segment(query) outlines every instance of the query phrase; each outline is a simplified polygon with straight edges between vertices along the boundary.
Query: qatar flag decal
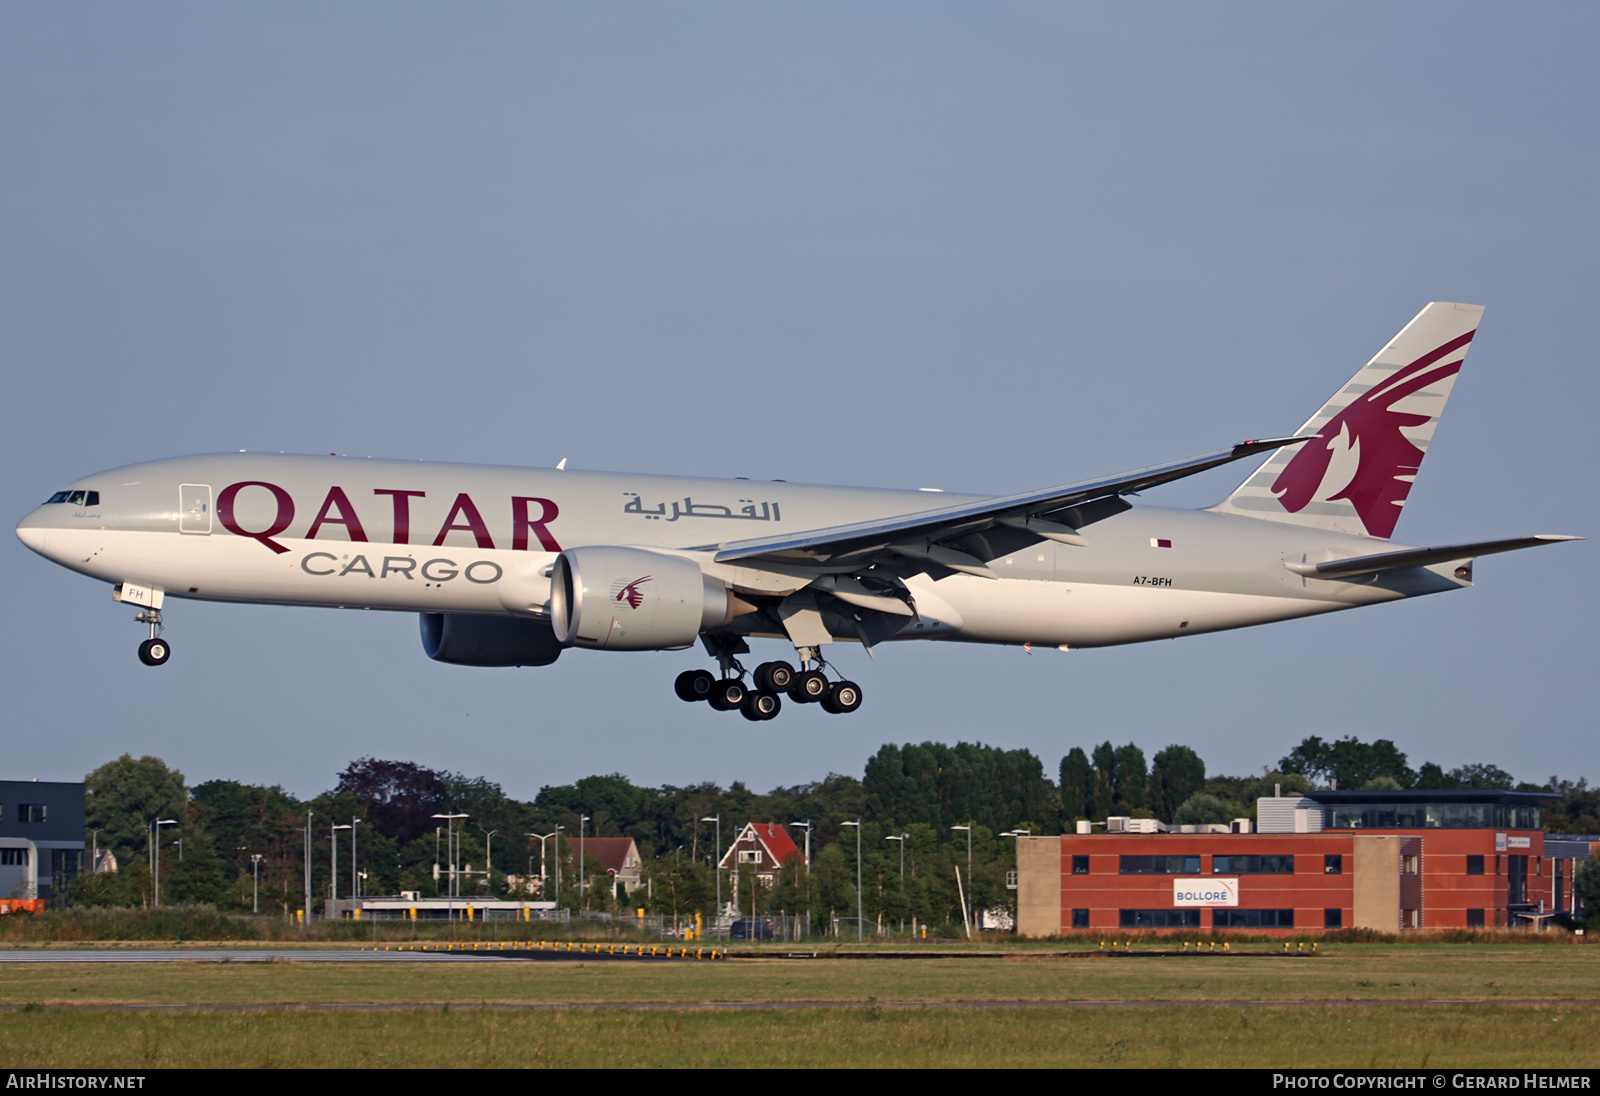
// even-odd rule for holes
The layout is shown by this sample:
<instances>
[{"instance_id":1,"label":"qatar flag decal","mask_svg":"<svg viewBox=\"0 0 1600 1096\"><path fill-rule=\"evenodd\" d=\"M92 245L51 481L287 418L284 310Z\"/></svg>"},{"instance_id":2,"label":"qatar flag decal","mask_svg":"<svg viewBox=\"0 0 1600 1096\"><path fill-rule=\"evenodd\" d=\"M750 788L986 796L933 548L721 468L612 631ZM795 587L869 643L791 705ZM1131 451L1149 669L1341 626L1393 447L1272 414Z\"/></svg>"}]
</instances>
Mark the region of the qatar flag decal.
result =
<instances>
[{"instance_id":1,"label":"qatar flag decal","mask_svg":"<svg viewBox=\"0 0 1600 1096\"><path fill-rule=\"evenodd\" d=\"M1159 548L1168 549L1172 547L1172 540L1164 538L1151 538L1149 543L1152 548Z\"/></svg>"}]
</instances>

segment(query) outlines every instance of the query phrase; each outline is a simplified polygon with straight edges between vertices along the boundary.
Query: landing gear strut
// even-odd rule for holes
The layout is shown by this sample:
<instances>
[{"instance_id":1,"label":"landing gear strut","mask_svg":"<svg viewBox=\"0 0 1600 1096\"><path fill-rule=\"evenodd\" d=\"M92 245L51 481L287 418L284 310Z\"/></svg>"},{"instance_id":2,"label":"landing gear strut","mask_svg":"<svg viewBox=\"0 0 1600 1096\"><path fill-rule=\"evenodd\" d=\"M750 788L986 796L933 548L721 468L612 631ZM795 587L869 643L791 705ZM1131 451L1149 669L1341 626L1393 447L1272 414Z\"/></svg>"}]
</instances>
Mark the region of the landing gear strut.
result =
<instances>
[{"instance_id":1,"label":"landing gear strut","mask_svg":"<svg viewBox=\"0 0 1600 1096\"><path fill-rule=\"evenodd\" d=\"M160 609L143 610L135 616L135 621L149 625L149 638L139 644L138 655L141 662L148 666L159 666L165 664L170 656L170 645L160 637L163 629Z\"/></svg>"}]
</instances>

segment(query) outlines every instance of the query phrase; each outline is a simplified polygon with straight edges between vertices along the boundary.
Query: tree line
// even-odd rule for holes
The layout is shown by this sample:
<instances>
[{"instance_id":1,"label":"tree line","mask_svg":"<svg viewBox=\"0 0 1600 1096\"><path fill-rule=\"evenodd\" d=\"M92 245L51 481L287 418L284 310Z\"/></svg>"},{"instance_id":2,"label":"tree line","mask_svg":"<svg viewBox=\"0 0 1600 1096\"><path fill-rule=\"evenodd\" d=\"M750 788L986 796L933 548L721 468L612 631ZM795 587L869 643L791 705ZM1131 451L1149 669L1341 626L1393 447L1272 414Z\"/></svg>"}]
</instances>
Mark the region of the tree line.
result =
<instances>
[{"instance_id":1,"label":"tree line","mask_svg":"<svg viewBox=\"0 0 1600 1096\"><path fill-rule=\"evenodd\" d=\"M498 897L539 891L570 910L633 910L682 915L714 912L719 856L745 822L810 823L812 864L788 863L771 888L725 877L724 898L738 885L742 909L808 915L820 924L854 910L857 830L842 824L860 821L864 916L874 920L959 924L958 867L974 909L1010 906L1005 873L1015 867L1014 833L1069 833L1078 821L1120 814L1179 823L1254 818L1256 797L1314 788L1545 788L1514 781L1496 765L1472 764L1449 770L1428 762L1413 770L1393 742L1307 737L1259 777L1211 775L1194 749L1172 744L1147 760L1138 745L1074 747L1061 759L1053 780L1034 753L969 743L886 744L867 762L861 777L832 773L820 780L757 793L742 783L642 786L615 772L542 788L532 801L516 800L487 778L431 770L412 762L367 758L350 762L327 792L303 801L279 787L216 779L193 786L158 758L122 756L87 775L87 817L93 843L117 856L118 873L81 876L71 888L74 903L137 906L152 901L152 841L159 841L162 900L277 913L303 908L308 824L314 907L333 893L350 896L353 869L363 894L443 896L447 884L435 867L448 861L440 815L466 815L454 824L470 893ZM634 837L643 858L645 886L622 902L598 862L576 865L580 828L583 835ZM1600 832L1600 791L1553 777L1548 787L1564 798L1545 814L1552 832ZM721 818L722 849L715 848L715 827L705 818ZM561 858L561 891L554 893L554 859ZM151 819L173 820L152 837ZM340 862L329 863L336 834Z\"/></svg>"}]
</instances>

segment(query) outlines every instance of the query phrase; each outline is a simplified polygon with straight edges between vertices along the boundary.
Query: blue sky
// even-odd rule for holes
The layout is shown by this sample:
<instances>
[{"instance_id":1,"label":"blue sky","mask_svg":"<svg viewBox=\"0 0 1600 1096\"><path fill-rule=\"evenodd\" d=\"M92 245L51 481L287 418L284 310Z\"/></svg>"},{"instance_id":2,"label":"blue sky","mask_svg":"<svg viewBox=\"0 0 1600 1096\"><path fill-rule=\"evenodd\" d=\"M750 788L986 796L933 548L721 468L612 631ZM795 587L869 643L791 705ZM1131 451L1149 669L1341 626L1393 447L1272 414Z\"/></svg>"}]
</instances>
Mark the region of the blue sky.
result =
<instances>
[{"instance_id":1,"label":"blue sky","mask_svg":"<svg viewBox=\"0 0 1600 1096\"><path fill-rule=\"evenodd\" d=\"M159 456L240 448L769 478L1002 493L1106 474L1294 429L1429 299L1489 307L1396 538L1430 544L1533 532L1594 533L1596 370L1585 330L1596 293L1597 10L1583 5L1017 4L10 5L0 23L0 343L10 410L0 494L16 518L72 477ZM133 658L140 631L104 589L8 543L0 548L15 589L3 668L8 777L70 780L122 752L158 754L196 781L221 776L317 793L354 757L396 757L499 780L514 795L608 770L648 784L741 779L762 788L855 772L882 742L975 740L1034 749L1050 771L1073 744L1193 745L1216 772L1259 771L1308 734L1393 738L1417 762L1494 762L1523 779L1592 774L1593 547L1582 543L1482 561L1475 591L1226 635L1066 655L921 643L840 656L867 702L849 719L805 708L760 726L674 701L670 681L695 655L571 653L548 670L471 670L428 663L410 616L176 603L167 614L173 662L153 672ZM1243 476L1228 469L1147 495L1153 504L1208 505Z\"/></svg>"}]
</instances>

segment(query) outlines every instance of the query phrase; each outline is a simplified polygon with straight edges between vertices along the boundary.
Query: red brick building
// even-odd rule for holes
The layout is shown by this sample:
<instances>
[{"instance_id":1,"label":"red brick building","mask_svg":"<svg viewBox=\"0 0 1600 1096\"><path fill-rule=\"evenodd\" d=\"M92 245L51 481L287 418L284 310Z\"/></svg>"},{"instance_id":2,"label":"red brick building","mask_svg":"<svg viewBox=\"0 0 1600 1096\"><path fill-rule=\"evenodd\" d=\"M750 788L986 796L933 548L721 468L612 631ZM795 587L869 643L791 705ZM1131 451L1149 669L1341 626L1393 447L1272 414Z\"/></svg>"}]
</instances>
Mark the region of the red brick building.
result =
<instances>
[{"instance_id":1,"label":"red brick building","mask_svg":"<svg viewBox=\"0 0 1600 1096\"><path fill-rule=\"evenodd\" d=\"M1528 925L1562 904L1562 878L1545 855L1540 808L1557 797L1541 792L1325 792L1258 802L1261 825L1286 832L1222 833L1100 833L1018 839L1018 932L1024 936L1047 936L1076 931L1243 930L1287 935L1354 927L1390 931Z\"/></svg>"}]
</instances>

